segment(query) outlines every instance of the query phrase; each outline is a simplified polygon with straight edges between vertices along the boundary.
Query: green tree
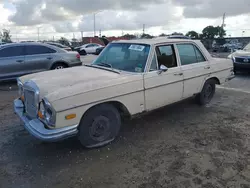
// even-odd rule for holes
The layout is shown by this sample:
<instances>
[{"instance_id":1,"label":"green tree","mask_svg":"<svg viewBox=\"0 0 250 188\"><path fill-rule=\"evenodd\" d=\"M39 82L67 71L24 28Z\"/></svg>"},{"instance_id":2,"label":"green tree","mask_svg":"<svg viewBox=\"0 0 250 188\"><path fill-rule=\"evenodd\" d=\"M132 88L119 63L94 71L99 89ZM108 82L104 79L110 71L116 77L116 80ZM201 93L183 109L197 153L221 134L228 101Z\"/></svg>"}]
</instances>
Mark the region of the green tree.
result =
<instances>
[{"instance_id":1,"label":"green tree","mask_svg":"<svg viewBox=\"0 0 250 188\"><path fill-rule=\"evenodd\" d=\"M4 29L3 29L1 33L0 31L0 38L2 39L2 43L3 42L9 43L12 42L11 39L10 30Z\"/></svg>"},{"instance_id":2,"label":"green tree","mask_svg":"<svg viewBox=\"0 0 250 188\"><path fill-rule=\"evenodd\" d=\"M124 37L128 39L135 39L137 37L135 35L131 34L126 34L121 37Z\"/></svg>"},{"instance_id":3,"label":"green tree","mask_svg":"<svg viewBox=\"0 0 250 188\"><path fill-rule=\"evenodd\" d=\"M202 32L204 38L213 39L217 37L222 37L226 35L226 32L222 27L218 26L216 27L212 26L208 26L204 28Z\"/></svg>"},{"instance_id":4,"label":"green tree","mask_svg":"<svg viewBox=\"0 0 250 188\"><path fill-rule=\"evenodd\" d=\"M185 35L192 38L197 39L199 38L199 34L197 32L193 31L190 31Z\"/></svg>"},{"instance_id":5,"label":"green tree","mask_svg":"<svg viewBox=\"0 0 250 188\"><path fill-rule=\"evenodd\" d=\"M167 36L167 34L163 33L158 36L161 37Z\"/></svg>"},{"instance_id":6,"label":"green tree","mask_svg":"<svg viewBox=\"0 0 250 188\"><path fill-rule=\"evenodd\" d=\"M222 38L225 36L226 36L226 31L224 30L225 29L220 26L217 26L218 34L219 37Z\"/></svg>"},{"instance_id":7,"label":"green tree","mask_svg":"<svg viewBox=\"0 0 250 188\"><path fill-rule=\"evenodd\" d=\"M60 43L67 46L70 46L69 40L64 37L62 37L57 41Z\"/></svg>"},{"instance_id":8,"label":"green tree","mask_svg":"<svg viewBox=\"0 0 250 188\"><path fill-rule=\"evenodd\" d=\"M145 34L145 33L141 35L141 39L142 38L150 39L154 37L153 36L149 34Z\"/></svg>"},{"instance_id":9,"label":"green tree","mask_svg":"<svg viewBox=\"0 0 250 188\"><path fill-rule=\"evenodd\" d=\"M183 35L183 33L178 32L174 32L170 35Z\"/></svg>"}]
</instances>

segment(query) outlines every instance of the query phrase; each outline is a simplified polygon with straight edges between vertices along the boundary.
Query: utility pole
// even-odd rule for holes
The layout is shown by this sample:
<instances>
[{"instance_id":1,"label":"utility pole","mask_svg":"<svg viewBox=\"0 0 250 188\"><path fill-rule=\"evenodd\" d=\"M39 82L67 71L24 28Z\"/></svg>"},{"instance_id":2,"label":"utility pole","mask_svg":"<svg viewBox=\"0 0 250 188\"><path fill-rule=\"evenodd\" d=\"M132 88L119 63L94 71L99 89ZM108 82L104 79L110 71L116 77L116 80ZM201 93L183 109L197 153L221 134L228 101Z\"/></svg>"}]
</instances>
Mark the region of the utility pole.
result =
<instances>
[{"instance_id":1,"label":"utility pole","mask_svg":"<svg viewBox=\"0 0 250 188\"><path fill-rule=\"evenodd\" d=\"M81 31L81 40L83 43L83 31Z\"/></svg>"},{"instance_id":2,"label":"utility pole","mask_svg":"<svg viewBox=\"0 0 250 188\"><path fill-rule=\"evenodd\" d=\"M39 37L40 33L40 27L36 28L38 29L38 34L37 32L38 36L38 41L40 41L40 35Z\"/></svg>"},{"instance_id":3,"label":"utility pole","mask_svg":"<svg viewBox=\"0 0 250 188\"><path fill-rule=\"evenodd\" d=\"M145 33L145 24L143 24L143 36Z\"/></svg>"},{"instance_id":4,"label":"utility pole","mask_svg":"<svg viewBox=\"0 0 250 188\"><path fill-rule=\"evenodd\" d=\"M94 38L95 36L95 14L97 13L94 13Z\"/></svg>"},{"instance_id":5,"label":"utility pole","mask_svg":"<svg viewBox=\"0 0 250 188\"><path fill-rule=\"evenodd\" d=\"M99 37L101 37L101 28L99 31Z\"/></svg>"},{"instance_id":6,"label":"utility pole","mask_svg":"<svg viewBox=\"0 0 250 188\"><path fill-rule=\"evenodd\" d=\"M242 38L244 35L245 31L242 31Z\"/></svg>"},{"instance_id":7,"label":"utility pole","mask_svg":"<svg viewBox=\"0 0 250 188\"><path fill-rule=\"evenodd\" d=\"M222 24L221 29L221 37L223 34L224 27L227 25L225 23L226 13L224 13L223 16Z\"/></svg>"}]
</instances>

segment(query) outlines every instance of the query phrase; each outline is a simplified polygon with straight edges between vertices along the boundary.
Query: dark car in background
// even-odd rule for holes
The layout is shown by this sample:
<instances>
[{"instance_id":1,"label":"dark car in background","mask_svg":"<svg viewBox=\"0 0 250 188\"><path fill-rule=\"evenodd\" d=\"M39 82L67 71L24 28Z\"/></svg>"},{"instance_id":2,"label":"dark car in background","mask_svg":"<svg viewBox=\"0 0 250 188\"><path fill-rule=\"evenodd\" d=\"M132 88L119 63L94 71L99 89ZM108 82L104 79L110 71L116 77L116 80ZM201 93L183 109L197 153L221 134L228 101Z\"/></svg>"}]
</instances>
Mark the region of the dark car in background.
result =
<instances>
[{"instance_id":1,"label":"dark car in background","mask_svg":"<svg viewBox=\"0 0 250 188\"><path fill-rule=\"evenodd\" d=\"M103 46L98 48L97 47L95 55L99 55L105 47L106 46Z\"/></svg>"},{"instance_id":2,"label":"dark car in background","mask_svg":"<svg viewBox=\"0 0 250 188\"><path fill-rule=\"evenodd\" d=\"M58 47L59 48L61 48L67 51L72 51L71 47L63 45L59 43L51 42L46 42L46 44L47 44Z\"/></svg>"},{"instance_id":3,"label":"dark car in background","mask_svg":"<svg viewBox=\"0 0 250 188\"><path fill-rule=\"evenodd\" d=\"M12 80L20 76L32 73L49 70L57 69L61 69L69 67L77 66L81 66L82 64L79 53L75 52L68 52L60 48L50 45L39 43L31 42L33 43L16 43L1 45L0 48L0 80Z\"/></svg>"}]
</instances>

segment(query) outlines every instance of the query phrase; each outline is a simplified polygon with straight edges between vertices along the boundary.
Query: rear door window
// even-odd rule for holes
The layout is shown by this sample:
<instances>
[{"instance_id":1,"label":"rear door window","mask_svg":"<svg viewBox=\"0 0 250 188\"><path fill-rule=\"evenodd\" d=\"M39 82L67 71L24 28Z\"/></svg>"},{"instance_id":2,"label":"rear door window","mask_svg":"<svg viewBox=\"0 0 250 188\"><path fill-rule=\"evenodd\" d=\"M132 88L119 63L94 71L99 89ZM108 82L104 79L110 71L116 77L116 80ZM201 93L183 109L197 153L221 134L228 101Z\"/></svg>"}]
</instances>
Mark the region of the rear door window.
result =
<instances>
[{"instance_id":1,"label":"rear door window","mask_svg":"<svg viewBox=\"0 0 250 188\"><path fill-rule=\"evenodd\" d=\"M11 46L13 47L8 47L1 49L0 47L0 57L10 57L23 56L24 54L24 46Z\"/></svg>"},{"instance_id":2,"label":"rear door window","mask_svg":"<svg viewBox=\"0 0 250 188\"><path fill-rule=\"evenodd\" d=\"M55 50L45 46L35 45L27 45L26 48L26 55L30 55L45 54L49 54L57 52Z\"/></svg>"},{"instance_id":3,"label":"rear door window","mask_svg":"<svg viewBox=\"0 0 250 188\"><path fill-rule=\"evenodd\" d=\"M206 60L198 48L192 44L178 44L176 45L179 52L181 63L181 65L186 65L198 63L206 61Z\"/></svg>"}]
</instances>

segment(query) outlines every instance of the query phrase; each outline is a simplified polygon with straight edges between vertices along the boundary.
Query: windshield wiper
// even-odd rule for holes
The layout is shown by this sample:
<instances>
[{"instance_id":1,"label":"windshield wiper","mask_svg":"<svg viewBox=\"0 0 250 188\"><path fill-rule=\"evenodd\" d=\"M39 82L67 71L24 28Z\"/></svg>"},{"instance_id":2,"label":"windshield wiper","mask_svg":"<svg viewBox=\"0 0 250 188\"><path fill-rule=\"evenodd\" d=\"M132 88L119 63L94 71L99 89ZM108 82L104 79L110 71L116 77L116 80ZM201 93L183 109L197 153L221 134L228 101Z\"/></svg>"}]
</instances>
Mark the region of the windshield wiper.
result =
<instances>
[{"instance_id":1,"label":"windshield wiper","mask_svg":"<svg viewBox=\"0 0 250 188\"><path fill-rule=\"evenodd\" d=\"M100 62L102 63L95 64L95 65L108 67L113 69L112 65L111 64Z\"/></svg>"},{"instance_id":2,"label":"windshield wiper","mask_svg":"<svg viewBox=\"0 0 250 188\"><path fill-rule=\"evenodd\" d=\"M84 64L84 66L95 68L99 68L100 69L109 71L120 74L120 72L116 70L113 69L111 65L111 69L110 70L110 66L108 63L109 67L105 66L101 66L98 64L89 64L91 65L87 64Z\"/></svg>"}]
</instances>

